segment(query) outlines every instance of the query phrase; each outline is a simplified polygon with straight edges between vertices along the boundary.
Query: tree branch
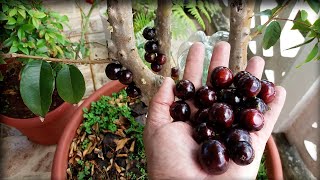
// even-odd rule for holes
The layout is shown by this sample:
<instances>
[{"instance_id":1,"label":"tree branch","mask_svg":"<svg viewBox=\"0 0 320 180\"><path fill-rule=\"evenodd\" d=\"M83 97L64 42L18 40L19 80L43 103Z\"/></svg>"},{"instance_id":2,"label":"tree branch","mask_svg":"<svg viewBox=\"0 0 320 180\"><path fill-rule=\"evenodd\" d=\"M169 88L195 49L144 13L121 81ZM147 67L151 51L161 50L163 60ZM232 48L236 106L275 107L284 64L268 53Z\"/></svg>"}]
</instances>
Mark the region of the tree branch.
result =
<instances>
[{"instance_id":1,"label":"tree branch","mask_svg":"<svg viewBox=\"0 0 320 180\"><path fill-rule=\"evenodd\" d=\"M158 0L158 5L156 15L155 25L157 33L157 37L159 42L159 52L166 55L167 61L163 66L162 70L160 72L161 75L167 77L171 75L171 26L171 22L172 4L171 0Z\"/></svg>"},{"instance_id":2,"label":"tree branch","mask_svg":"<svg viewBox=\"0 0 320 180\"><path fill-rule=\"evenodd\" d=\"M136 86L140 88L143 95L143 100L147 105L155 93L156 93L162 82L163 78L162 76L154 74L143 62L140 58L136 47L133 26L133 22L132 5L130 1L124 0L108 0L108 19L112 28L111 36L111 40L108 44L109 52L109 57L113 59L117 59L123 66L130 70L133 74L133 79L136 85Z\"/></svg>"},{"instance_id":3,"label":"tree branch","mask_svg":"<svg viewBox=\"0 0 320 180\"><path fill-rule=\"evenodd\" d=\"M229 66L231 70L235 73L240 72L238 71L244 70L247 64L247 50L248 44L250 40L250 29L251 17L253 16L254 0L231 0L229 5L231 9L230 18L230 29L229 42L231 46L230 59Z\"/></svg>"},{"instance_id":4,"label":"tree branch","mask_svg":"<svg viewBox=\"0 0 320 180\"><path fill-rule=\"evenodd\" d=\"M93 61L81 60L65 59L53 58L38 56L34 56L30 55L20 54L13 53L11 54L0 54L4 59L15 58L28 58L37 60L41 60L55 62L59 62L69 64L101 64L108 63L112 62L112 59L108 58L109 59L97 59Z\"/></svg>"}]
</instances>

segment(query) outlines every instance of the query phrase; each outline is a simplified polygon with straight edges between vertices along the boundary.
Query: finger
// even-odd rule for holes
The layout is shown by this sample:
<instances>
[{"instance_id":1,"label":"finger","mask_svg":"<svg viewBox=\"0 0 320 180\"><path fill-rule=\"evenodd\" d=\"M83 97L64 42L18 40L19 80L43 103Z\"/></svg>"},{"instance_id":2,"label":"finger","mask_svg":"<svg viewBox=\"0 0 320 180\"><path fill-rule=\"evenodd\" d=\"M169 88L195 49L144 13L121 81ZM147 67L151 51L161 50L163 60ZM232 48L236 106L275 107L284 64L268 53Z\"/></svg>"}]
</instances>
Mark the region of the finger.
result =
<instances>
[{"instance_id":1,"label":"finger","mask_svg":"<svg viewBox=\"0 0 320 180\"><path fill-rule=\"evenodd\" d=\"M261 79L263 73L265 62L261 57L257 56L255 56L250 59L246 68L246 71L250 72L251 74L260 79Z\"/></svg>"},{"instance_id":2,"label":"finger","mask_svg":"<svg viewBox=\"0 0 320 180\"><path fill-rule=\"evenodd\" d=\"M226 42L222 41L215 45L211 59L211 61L208 70L208 74L207 83L210 83L210 79L211 75L213 69L219 66L223 66L228 67L230 54L230 44Z\"/></svg>"},{"instance_id":3,"label":"finger","mask_svg":"<svg viewBox=\"0 0 320 180\"><path fill-rule=\"evenodd\" d=\"M286 91L283 87L279 86L277 86L276 89L276 96L274 100L270 103L268 104L270 108L270 110L265 113L264 116L265 122L264 126L261 130L257 132L257 135L260 137L258 138L263 138L263 140L267 141L271 134L274 126L279 116L284 104L286 96Z\"/></svg>"},{"instance_id":4,"label":"finger","mask_svg":"<svg viewBox=\"0 0 320 180\"><path fill-rule=\"evenodd\" d=\"M173 103L174 99L174 95L173 90L174 86L174 82L171 78L167 77L166 77L158 91L154 96L150 103L149 111L147 120L146 124L147 134L148 132L152 132L154 131L160 127L168 123L171 123L172 121L169 110L172 103Z\"/></svg>"},{"instance_id":5,"label":"finger","mask_svg":"<svg viewBox=\"0 0 320 180\"><path fill-rule=\"evenodd\" d=\"M203 44L199 42L195 42L191 47L188 54L186 62L186 64L184 72L183 79L190 80L194 85L197 90L200 86L201 88L202 82L201 84L203 70L204 54L205 53Z\"/></svg>"}]
</instances>

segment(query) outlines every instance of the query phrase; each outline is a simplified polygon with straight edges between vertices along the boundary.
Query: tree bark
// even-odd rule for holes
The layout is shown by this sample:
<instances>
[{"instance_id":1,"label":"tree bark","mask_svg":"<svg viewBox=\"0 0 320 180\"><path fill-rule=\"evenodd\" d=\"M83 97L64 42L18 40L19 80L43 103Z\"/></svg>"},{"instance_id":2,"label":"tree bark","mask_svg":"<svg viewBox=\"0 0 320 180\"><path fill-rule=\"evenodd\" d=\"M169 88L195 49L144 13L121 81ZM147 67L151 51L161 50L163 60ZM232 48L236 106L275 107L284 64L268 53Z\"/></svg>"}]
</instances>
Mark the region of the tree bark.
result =
<instances>
[{"instance_id":1,"label":"tree bark","mask_svg":"<svg viewBox=\"0 0 320 180\"><path fill-rule=\"evenodd\" d=\"M247 52L248 44L250 40L250 31L251 17L253 16L254 2L253 0L231 0L229 5L231 9L230 10L230 25L230 29L229 42L231 46L230 59L229 66L231 70L235 73L244 70L247 65Z\"/></svg>"},{"instance_id":2,"label":"tree bark","mask_svg":"<svg viewBox=\"0 0 320 180\"><path fill-rule=\"evenodd\" d=\"M142 100L148 105L153 95L156 93L162 82L163 78L162 76L154 74L143 62L139 56L138 51L136 47L135 40L133 24L133 20L132 7L131 1L121 0L108 0L108 21L112 27L111 36L111 41L108 45L109 51L109 58L115 59L119 61L124 67L130 70L133 74L133 80L138 88L140 88L143 96Z\"/></svg>"},{"instance_id":3,"label":"tree bark","mask_svg":"<svg viewBox=\"0 0 320 180\"><path fill-rule=\"evenodd\" d=\"M159 52L166 55L167 61L163 66L162 70L160 72L161 75L166 77L170 77L171 73L171 22L172 4L171 0L158 0L158 5L156 15L155 25L157 33L157 37L159 42Z\"/></svg>"}]
</instances>

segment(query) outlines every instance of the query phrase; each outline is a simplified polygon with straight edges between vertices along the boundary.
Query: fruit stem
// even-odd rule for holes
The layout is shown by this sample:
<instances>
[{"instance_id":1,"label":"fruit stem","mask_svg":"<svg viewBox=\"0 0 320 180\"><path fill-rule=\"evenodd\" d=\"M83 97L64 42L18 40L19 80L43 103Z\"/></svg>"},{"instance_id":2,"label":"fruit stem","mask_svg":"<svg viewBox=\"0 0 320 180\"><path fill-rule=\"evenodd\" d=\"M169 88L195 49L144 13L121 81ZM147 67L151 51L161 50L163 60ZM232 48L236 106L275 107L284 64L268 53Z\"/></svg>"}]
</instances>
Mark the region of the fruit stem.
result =
<instances>
[{"instance_id":1,"label":"fruit stem","mask_svg":"<svg viewBox=\"0 0 320 180\"><path fill-rule=\"evenodd\" d=\"M171 51L170 53L171 45L171 24L172 4L171 0L158 0L158 5L156 15L155 25L157 34L157 38L159 42L159 52L166 55L167 61L163 66L162 70L160 72L161 75L166 77L170 77L171 71Z\"/></svg>"},{"instance_id":2,"label":"fruit stem","mask_svg":"<svg viewBox=\"0 0 320 180\"><path fill-rule=\"evenodd\" d=\"M231 46L230 58L230 62L229 66L232 72L236 73L240 71L244 70L247 64L247 50L248 44L250 40L250 30L251 18L253 15L253 11L255 2L252 0L231 0L229 5L230 9L230 25L230 29L229 42Z\"/></svg>"}]
</instances>

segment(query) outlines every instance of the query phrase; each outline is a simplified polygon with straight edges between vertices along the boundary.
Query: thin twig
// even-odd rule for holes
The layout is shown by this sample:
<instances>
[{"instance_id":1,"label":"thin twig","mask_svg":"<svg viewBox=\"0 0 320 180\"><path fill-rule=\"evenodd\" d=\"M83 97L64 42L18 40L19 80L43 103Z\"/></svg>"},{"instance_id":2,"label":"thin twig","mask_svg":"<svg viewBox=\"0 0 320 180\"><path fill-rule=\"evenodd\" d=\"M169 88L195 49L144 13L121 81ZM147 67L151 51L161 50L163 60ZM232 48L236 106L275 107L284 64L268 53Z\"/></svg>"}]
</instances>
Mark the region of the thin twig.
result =
<instances>
[{"instance_id":1,"label":"thin twig","mask_svg":"<svg viewBox=\"0 0 320 180\"><path fill-rule=\"evenodd\" d=\"M66 59L52 58L46 57L36 56L21 54L11 53L13 54L1 54L1 55L4 59L15 58L28 58L37 60L41 60L55 62L59 62L69 64L100 64L109 63L113 61L111 58L103 59L96 59L91 61L85 60L80 60Z\"/></svg>"},{"instance_id":2,"label":"thin twig","mask_svg":"<svg viewBox=\"0 0 320 180\"><path fill-rule=\"evenodd\" d=\"M312 25L310 25L300 21L290 19L282 18L274 18L274 20L281 20L286 21L290 21L301 24L305 25L309 27Z\"/></svg>"},{"instance_id":3,"label":"thin twig","mask_svg":"<svg viewBox=\"0 0 320 180\"><path fill-rule=\"evenodd\" d=\"M267 21L263 24L263 28L264 27L269 24L272 20L274 20L275 17L279 14L287 7L291 0L287 0L289 1L286 1L284 5L279 8L272 16L272 17L269 18L268 21ZM250 36L251 40L261 33L261 31L257 29L257 30L250 34Z\"/></svg>"}]
</instances>

